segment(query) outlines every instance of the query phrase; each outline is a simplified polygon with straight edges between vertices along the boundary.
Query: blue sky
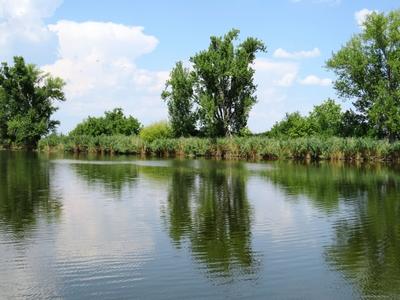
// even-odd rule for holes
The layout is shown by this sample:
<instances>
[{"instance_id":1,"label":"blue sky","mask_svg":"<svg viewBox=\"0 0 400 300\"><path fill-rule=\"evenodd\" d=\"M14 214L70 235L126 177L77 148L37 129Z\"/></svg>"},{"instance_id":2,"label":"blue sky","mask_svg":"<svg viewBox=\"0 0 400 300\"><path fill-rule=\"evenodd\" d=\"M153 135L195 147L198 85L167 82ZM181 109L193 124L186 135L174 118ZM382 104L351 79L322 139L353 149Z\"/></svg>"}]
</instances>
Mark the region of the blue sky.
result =
<instances>
[{"instance_id":1,"label":"blue sky","mask_svg":"<svg viewBox=\"0 0 400 300\"><path fill-rule=\"evenodd\" d=\"M249 128L255 132L266 131L287 112L299 111L306 114L314 105L329 97L337 99L331 83L335 76L324 68L325 61L354 34L360 31L360 23L365 15L374 10L384 12L400 7L398 1L299 0L263 1L252 0L154 1L115 0L111 1L80 0L0 0L0 58L9 62L13 55L22 55L46 71L65 78L67 101L61 104L56 116L61 121L60 132L68 132L78 122L89 115L98 115L114 107L120 107L146 124L162 119L167 119L166 107L159 96L170 70L177 61L181 60L188 64L188 57L207 47L210 35L221 35L233 28L241 29L241 38L253 36L263 40L267 44L268 52L259 56L255 64L258 102L250 114ZM350 103L342 103L346 108Z\"/></svg>"}]
</instances>

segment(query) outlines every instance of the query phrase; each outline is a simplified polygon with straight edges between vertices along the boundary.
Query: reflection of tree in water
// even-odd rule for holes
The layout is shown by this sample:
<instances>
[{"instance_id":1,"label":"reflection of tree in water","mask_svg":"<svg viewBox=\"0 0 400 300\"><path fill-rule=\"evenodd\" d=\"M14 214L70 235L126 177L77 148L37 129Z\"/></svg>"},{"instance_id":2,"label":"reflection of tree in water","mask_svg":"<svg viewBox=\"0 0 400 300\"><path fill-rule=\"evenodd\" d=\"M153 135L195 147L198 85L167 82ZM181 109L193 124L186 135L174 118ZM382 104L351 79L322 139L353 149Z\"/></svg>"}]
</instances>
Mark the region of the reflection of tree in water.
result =
<instances>
[{"instance_id":1,"label":"reflection of tree in water","mask_svg":"<svg viewBox=\"0 0 400 300\"><path fill-rule=\"evenodd\" d=\"M352 202L352 212L341 218L335 224L335 233L333 245L327 247L326 254L329 263L344 273L344 275L357 283L362 293L369 296L381 295L390 296L399 296L400 292L400 181L389 178L384 182L372 182L358 199Z\"/></svg>"},{"instance_id":2,"label":"reflection of tree in water","mask_svg":"<svg viewBox=\"0 0 400 300\"><path fill-rule=\"evenodd\" d=\"M31 230L35 225L40 215L43 216L49 221L59 217L62 207L60 202L51 190L50 183L52 168L48 161L40 159L37 154L33 153L15 152L0 152L0 221L13 230L18 236L23 237L25 232Z\"/></svg>"},{"instance_id":3,"label":"reflection of tree in water","mask_svg":"<svg viewBox=\"0 0 400 300\"><path fill-rule=\"evenodd\" d=\"M96 185L98 184L114 192L120 192L123 187L127 184L135 182L138 176L138 168L136 165L128 163L114 163L85 162L77 163L72 165L77 174L84 178L86 182L90 185Z\"/></svg>"},{"instance_id":4,"label":"reflection of tree in water","mask_svg":"<svg viewBox=\"0 0 400 300\"><path fill-rule=\"evenodd\" d=\"M255 262L251 247L251 212L246 193L246 176L242 165L238 164L231 166L225 163L213 161L201 161L199 168L193 169L185 167L185 162L177 162L173 169L172 180L168 197L168 218L170 235L175 244L179 247L185 239L189 242L193 255L196 260L206 264L209 272L218 276L232 276L237 272L249 274L254 272Z\"/></svg>"},{"instance_id":5,"label":"reflection of tree in water","mask_svg":"<svg viewBox=\"0 0 400 300\"><path fill-rule=\"evenodd\" d=\"M326 247L325 255L329 265L342 272L347 279L356 284L361 293L365 296L381 297L379 296L394 297L400 295L400 176L393 168L389 169L381 166L365 166L357 167L336 166L327 165L308 166L288 165L284 168L277 168L270 171L267 175L273 182L284 186L286 191L291 194L305 194L315 206L329 213L335 208L338 214L338 218L333 224L334 234L332 244Z\"/></svg>"}]
</instances>

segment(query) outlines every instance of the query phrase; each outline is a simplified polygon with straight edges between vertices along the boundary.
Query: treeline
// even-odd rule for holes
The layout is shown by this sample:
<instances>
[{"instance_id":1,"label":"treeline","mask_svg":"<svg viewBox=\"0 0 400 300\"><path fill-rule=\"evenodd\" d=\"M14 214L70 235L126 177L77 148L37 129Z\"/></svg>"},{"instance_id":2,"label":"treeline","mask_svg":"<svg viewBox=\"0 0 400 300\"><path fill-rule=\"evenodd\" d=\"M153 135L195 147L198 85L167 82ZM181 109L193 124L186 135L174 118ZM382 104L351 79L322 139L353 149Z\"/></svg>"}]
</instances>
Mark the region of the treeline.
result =
<instances>
[{"instance_id":1,"label":"treeline","mask_svg":"<svg viewBox=\"0 0 400 300\"><path fill-rule=\"evenodd\" d=\"M301 115L299 112L287 113L284 119L275 123L273 127L268 131L262 134L269 137L290 138L308 137L317 136L322 138L325 137L368 137L375 138L377 137L371 129L364 123L360 122L360 119L353 111L349 110L343 112L341 106L331 99L328 99L321 104L314 106L313 110L306 116Z\"/></svg>"}]
</instances>

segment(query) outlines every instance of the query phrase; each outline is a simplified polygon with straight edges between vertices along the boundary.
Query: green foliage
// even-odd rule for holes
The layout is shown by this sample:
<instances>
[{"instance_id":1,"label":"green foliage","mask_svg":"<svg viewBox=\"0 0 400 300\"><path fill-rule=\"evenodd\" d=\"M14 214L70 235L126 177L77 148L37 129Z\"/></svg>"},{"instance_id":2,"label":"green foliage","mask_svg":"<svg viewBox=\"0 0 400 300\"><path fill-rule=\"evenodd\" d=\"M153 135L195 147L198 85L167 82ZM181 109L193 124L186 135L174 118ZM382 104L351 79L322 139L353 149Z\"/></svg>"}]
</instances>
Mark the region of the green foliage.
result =
<instances>
[{"instance_id":1,"label":"green foliage","mask_svg":"<svg viewBox=\"0 0 400 300\"><path fill-rule=\"evenodd\" d=\"M303 116L298 112L287 114L283 120L275 124L267 134L270 137L279 137L294 138L315 136L328 137L341 135L341 131L345 127L342 123L343 119L343 115L341 111L341 106L331 99L328 99L321 104L314 106L313 110L309 114L308 116ZM346 128L351 126L350 124L346 124ZM350 131L351 127L347 129Z\"/></svg>"},{"instance_id":2,"label":"green foliage","mask_svg":"<svg viewBox=\"0 0 400 300\"><path fill-rule=\"evenodd\" d=\"M52 114L58 109L54 105L54 101L64 101L65 99L62 89L65 83L59 78L54 78L49 75L44 73L34 65L30 64L26 64L22 57L14 57L14 65L10 66L6 63L2 63L0 69L0 143L9 145L13 144L29 148L34 148L41 137L54 130L56 126L59 122L51 119Z\"/></svg>"},{"instance_id":3,"label":"green foliage","mask_svg":"<svg viewBox=\"0 0 400 300\"><path fill-rule=\"evenodd\" d=\"M334 100L328 99L321 104L314 107L313 111L309 114L308 120L312 129L314 134L322 136L335 136L339 135L342 116L341 107L338 103L337 105Z\"/></svg>"},{"instance_id":4,"label":"green foliage","mask_svg":"<svg viewBox=\"0 0 400 300\"><path fill-rule=\"evenodd\" d=\"M140 122L135 118L131 116L125 116L121 108L116 108L111 111L106 111L104 117L89 117L81 123L77 125L75 129L71 131L70 135L86 135L90 136L111 135L134 135L138 134L141 128Z\"/></svg>"},{"instance_id":5,"label":"green foliage","mask_svg":"<svg viewBox=\"0 0 400 300\"><path fill-rule=\"evenodd\" d=\"M184 68L182 62L178 62L175 67L170 73L170 77L166 83L166 87L161 96L167 103L170 119L171 127L175 137L188 136L196 134L196 114L193 110L194 104L194 96L193 87L195 79L192 73L188 69Z\"/></svg>"},{"instance_id":6,"label":"green foliage","mask_svg":"<svg viewBox=\"0 0 400 300\"><path fill-rule=\"evenodd\" d=\"M183 68L182 63L178 63L171 73L170 78L167 82L167 88L161 96L167 101L173 130L176 136L185 136L193 133L196 120L199 124L201 132L204 136L212 137L227 136L234 134L240 134L241 130L246 127L250 110L256 102L254 78L254 70L251 66L254 61L256 52L267 51L264 43L254 38L248 38L238 45L233 44L239 37L239 30L232 30L222 37L212 36L209 47L190 58L193 68L192 72Z\"/></svg>"},{"instance_id":7,"label":"green foliage","mask_svg":"<svg viewBox=\"0 0 400 300\"><path fill-rule=\"evenodd\" d=\"M369 131L368 124L364 118L350 109L343 113L342 117L341 118L341 123L340 123L338 132L339 132L341 136L348 137L360 137L369 135Z\"/></svg>"},{"instance_id":8,"label":"green foliage","mask_svg":"<svg viewBox=\"0 0 400 300\"><path fill-rule=\"evenodd\" d=\"M327 62L327 67L333 70L337 76L334 86L340 97L352 100L358 114L359 124L366 123L375 136L395 139L400 137L400 9L387 14L375 12L368 16L363 26L363 31L355 36Z\"/></svg>"},{"instance_id":9,"label":"green foliage","mask_svg":"<svg viewBox=\"0 0 400 300\"><path fill-rule=\"evenodd\" d=\"M219 138L215 139L194 137L186 138L171 138L172 134L165 121L161 126L157 124L150 126L150 131L143 130L147 136L128 136L120 135L91 137L93 136L76 136L50 135L39 142L39 150L50 152L55 151L78 152L154 155L163 156L214 157L232 159L268 159L321 160L374 161L378 160L393 161L400 161L400 142L391 143L387 140L378 140L370 138L309 137L291 138L271 138L259 136ZM159 130L162 126L164 129Z\"/></svg>"},{"instance_id":10,"label":"green foliage","mask_svg":"<svg viewBox=\"0 0 400 300\"><path fill-rule=\"evenodd\" d=\"M253 82L254 70L251 66L255 58L255 54L259 51L267 51L264 43L257 39L249 37L236 47L233 42L238 39L239 34L239 30L232 30L222 37L211 36L211 42L208 49L200 52L190 59L193 64L194 72L197 80L195 85L196 97L198 102L200 122L203 130L207 136L225 136L239 133L242 128L246 127L249 113L251 108L256 102L256 97L255 95L256 87Z\"/></svg>"},{"instance_id":11,"label":"green foliage","mask_svg":"<svg viewBox=\"0 0 400 300\"><path fill-rule=\"evenodd\" d=\"M157 122L147 126L143 128L140 132L140 138L147 142L152 142L153 140L173 137L173 133L171 127L169 123L164 121L160 121L162 122Z\"/></svg>"},{"instance_id":12,"label":"green foliage","mask_svg":"<svg viewBox=\"0 0 400 300\"><path fill-rule=\"evenodd\" d=\"M272 128L267 134L271 137L284 137L295 138L309 136L313 134L313 129L307 117L303 117L298 111L293 113L287 113L285 117L282 121L276 123Z\"/></svg>"}]
</instances>

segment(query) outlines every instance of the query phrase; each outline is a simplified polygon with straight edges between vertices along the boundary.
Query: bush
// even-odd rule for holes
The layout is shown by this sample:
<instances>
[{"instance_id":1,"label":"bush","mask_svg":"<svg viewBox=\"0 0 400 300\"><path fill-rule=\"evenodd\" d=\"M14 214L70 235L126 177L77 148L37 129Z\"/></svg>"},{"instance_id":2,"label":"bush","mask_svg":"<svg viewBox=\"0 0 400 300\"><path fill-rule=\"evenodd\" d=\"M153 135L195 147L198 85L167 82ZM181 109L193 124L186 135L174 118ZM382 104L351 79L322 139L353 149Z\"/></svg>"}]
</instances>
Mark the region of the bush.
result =
<instances>
[{"instance_id":1,"label":"bush","mask_svg":"<svg viewBox=\"0 0 400 300\"><path fill-rule=\"evenodd\" d=\"M158 139L166 139L171 138L173 137L173 133L171 128L168 122L164 121L160 121L162 122L157 122L149 125L143 128L140 132L140 138L141 138L146 142L150 143L155 140Z\"/></svg>"},{"instance_id":2,"label":"bush","mask_svg":"<svg viewBox=\"0 0 400 300\"><path fill-rule=\"evenodd\" d=\"M70 135L83 136L83 135L97 137L103 135L123 135L127 136L132 135L137 135L139 132L142 126L139 121L135 118L131 116L125 116L121 108L116 108L111 111L106 111L104 117L89 117L81 123L77 125L75 129L71 131Z\"/></svg>"}]
</instances>

